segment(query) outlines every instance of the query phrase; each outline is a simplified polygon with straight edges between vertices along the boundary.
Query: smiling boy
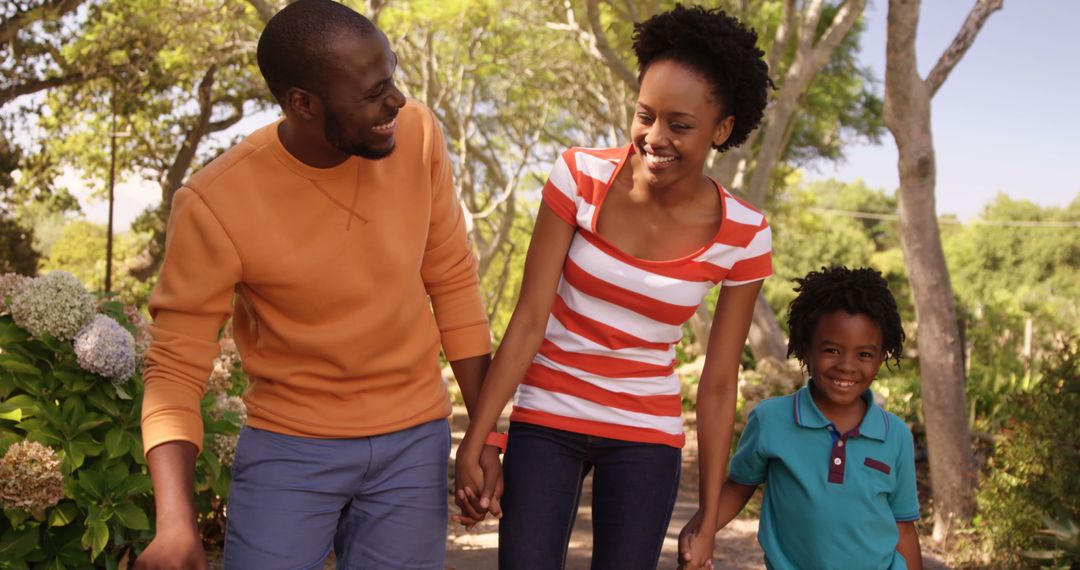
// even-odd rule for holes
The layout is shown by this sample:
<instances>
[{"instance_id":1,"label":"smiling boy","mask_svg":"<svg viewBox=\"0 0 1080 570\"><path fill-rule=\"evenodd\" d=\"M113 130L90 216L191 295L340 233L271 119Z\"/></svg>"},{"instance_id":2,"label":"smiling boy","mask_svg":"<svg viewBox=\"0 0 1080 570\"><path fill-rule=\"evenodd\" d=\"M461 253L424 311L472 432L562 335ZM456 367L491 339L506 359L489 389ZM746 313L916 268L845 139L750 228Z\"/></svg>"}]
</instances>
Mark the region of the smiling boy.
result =
<instances>
[{"instance_id":1,"label":"smiling boy","mask_svg":"<svg viewBox=\"0 0 1080 570\"><path fill-rule=\"evenodd\" d=\"M919 517L912 435L899 417L878 407L869 388L882 364L889 359L899 362L904 336L896 303L881 275L872 269L839 267L812 272L800 280L789 312L790 338L788 351L805 365L811 377L806 387L793 394L764 401L751 411L721 493L718 517L723 527L740 512L760 484L765 486L758 537L769 569L922 569L921 553L914 523ZM685 561L690 542L714 537L697 537L697 515L680 534L680 561Z\"/></svg>"}]
</instances>

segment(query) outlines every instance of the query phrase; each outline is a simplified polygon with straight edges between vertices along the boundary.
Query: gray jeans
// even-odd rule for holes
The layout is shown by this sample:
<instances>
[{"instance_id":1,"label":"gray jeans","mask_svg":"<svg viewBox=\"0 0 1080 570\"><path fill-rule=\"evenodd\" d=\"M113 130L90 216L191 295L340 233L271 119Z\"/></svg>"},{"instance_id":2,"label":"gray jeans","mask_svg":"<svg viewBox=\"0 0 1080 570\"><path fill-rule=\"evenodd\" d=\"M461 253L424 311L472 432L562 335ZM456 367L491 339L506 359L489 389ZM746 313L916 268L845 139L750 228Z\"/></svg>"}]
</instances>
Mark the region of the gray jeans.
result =
<instances>
[{"instance_id":1,"label":"gray jeans","mask_svg":"<svg viewBox=\"0 0 1080 570\"><path fill-rule=\"evenodd\" d=\"M447 468L450 445L448 421L438 420L393 433L354 439L322 439L291 436L247 427L242 429L234 461L229 501L224 563L226 570L319 569L333 547L339 569L409 569L444 570L448 504Z\"/></svg>"}]
</instances>

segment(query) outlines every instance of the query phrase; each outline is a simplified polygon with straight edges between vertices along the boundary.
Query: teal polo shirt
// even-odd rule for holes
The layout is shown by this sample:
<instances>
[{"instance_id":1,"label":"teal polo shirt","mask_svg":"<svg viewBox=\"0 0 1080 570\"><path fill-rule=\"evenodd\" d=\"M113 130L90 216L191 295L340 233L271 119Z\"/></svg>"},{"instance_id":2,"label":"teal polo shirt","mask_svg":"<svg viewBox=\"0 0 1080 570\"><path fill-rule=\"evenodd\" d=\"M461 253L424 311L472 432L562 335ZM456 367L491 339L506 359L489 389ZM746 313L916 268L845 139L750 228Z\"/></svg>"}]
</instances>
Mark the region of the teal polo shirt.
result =
<instances>
[{"instance_id":1,"label":"teal polo shirt","mask_svg":"<svg viewBox=\"0 0 1080 570\"><path fill-rule=\"evenodd\" d=\"M730 479L743 485L765 485L758 537L769 569L907 569L906 562L896 550L898 539L897 522L907 522L919 519L912 435L900 418L876 405L869 389L863 396L869 407L859 427L841 435L814 403L808 386L793 394L764 401L752 410L729 469Z\"/></svg>"}]
</instances>

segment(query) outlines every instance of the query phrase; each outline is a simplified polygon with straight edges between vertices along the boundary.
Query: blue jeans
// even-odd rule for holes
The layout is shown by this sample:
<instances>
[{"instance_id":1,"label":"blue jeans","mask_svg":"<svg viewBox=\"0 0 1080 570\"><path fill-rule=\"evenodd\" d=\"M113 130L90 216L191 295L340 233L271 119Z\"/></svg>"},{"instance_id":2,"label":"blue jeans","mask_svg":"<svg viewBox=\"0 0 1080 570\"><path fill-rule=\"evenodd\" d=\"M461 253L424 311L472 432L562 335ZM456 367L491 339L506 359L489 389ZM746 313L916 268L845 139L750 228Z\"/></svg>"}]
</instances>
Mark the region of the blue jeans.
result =
<instances>
[{"instance_id":1,"label":"blue jeans","mask_svg":"<svg viewBox=\"0 0 1080 570\"><path fill-rule=\"evenodd\" d=\"M499 567L503 570L528 570L561 569L565 564L569 540L578 507L584 478L594 469L592 510L593 520L593 570L608 569L628 570L656 568L677 495L681 464L681 451L671 446L631 442L584 435L525 423L511 423L504 465L505 492L502 499L503 517L500 522L499 545Z\"/></svg>"},{"instance_id":2,"label":"blue jeans","mask_svg":"<svg viewBox=\"0 0 1080 570\"><path fill-rule=\"evenodd\" d=\"M449 428L447 420L437 420L396 432L363 438L341 439L304 438L245 427L241 432L233 465L223 565L229 570L320 569L333 548L339 569L407 569L444 570L448 506L447 464L449 455Z\"/></svg>"}]
</instances>

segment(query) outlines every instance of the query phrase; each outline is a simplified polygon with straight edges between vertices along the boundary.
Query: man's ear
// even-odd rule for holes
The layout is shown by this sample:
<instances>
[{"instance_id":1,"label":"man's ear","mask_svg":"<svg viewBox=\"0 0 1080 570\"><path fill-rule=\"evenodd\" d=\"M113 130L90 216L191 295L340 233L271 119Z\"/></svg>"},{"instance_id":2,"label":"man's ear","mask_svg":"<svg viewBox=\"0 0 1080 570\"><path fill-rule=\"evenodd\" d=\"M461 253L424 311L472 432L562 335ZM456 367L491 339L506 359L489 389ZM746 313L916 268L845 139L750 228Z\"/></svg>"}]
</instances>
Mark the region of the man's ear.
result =
<instances>
[{"instance_id":1,"label":"man's ear","mask_svg":"<svg viewBox=\"0 0 1080 570\"><path fill-rule=\"evenodd\" d=\"M315 94L299 88L294 87L288 89L284 97L284 107L295 116L304 120L312 120L317 115L321 113L321 101Z\"/></svg>"}]
</instances>

